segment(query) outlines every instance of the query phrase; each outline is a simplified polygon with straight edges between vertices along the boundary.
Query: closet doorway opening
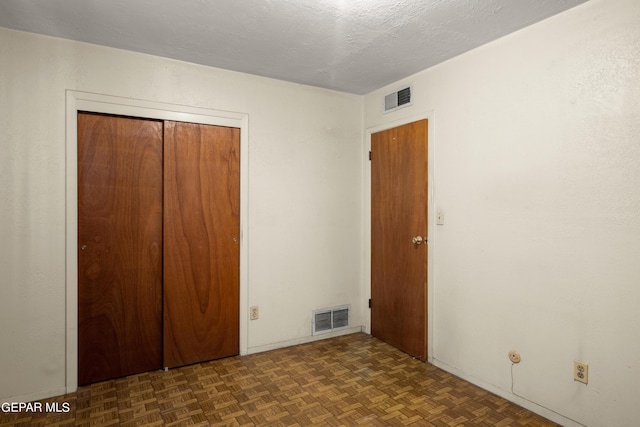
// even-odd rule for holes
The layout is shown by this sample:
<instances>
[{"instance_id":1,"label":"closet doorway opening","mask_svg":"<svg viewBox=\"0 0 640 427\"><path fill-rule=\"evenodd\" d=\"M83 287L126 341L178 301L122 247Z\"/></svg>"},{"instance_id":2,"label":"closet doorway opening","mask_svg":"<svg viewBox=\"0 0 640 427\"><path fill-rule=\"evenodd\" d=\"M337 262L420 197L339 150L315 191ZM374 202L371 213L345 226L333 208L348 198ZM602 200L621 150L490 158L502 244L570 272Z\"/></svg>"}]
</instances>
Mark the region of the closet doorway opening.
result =
<instances>
[{"instance_id":1,"label":"closet doorway opening","mask_svg":"<svg viewBox=\"0 0 640 427\"><path fill-rule=\"evenodd\" d=\"M78 349L79 325L78 306L79 302L78 285L79 254L82 250L82 244L79 245L78 222L78 164L78 114L82 112L115 116L133 117L149 121L175 122L179 128L188 125L209 125L213 128L235 128L239 133L239 164L238 226L235 234L238 257L237 279L238 285L236 312L236 353L247 354L247 287L247 230L248 148L248 114L221 111L103 95L68 90L67 94L66 115L66 170L67 182L66 205L66 255L67 260L66 271L66 325L66 385L67 393L77 391L78 381ZM185 353L174 356L174 365L194 363ZM202 296L202 288L198 291ZM167 366L164 361L160 365ZM163 312L167 311L163 305ZM164 348L162 354L166 353Z\"/></svg>"}]
</instances>

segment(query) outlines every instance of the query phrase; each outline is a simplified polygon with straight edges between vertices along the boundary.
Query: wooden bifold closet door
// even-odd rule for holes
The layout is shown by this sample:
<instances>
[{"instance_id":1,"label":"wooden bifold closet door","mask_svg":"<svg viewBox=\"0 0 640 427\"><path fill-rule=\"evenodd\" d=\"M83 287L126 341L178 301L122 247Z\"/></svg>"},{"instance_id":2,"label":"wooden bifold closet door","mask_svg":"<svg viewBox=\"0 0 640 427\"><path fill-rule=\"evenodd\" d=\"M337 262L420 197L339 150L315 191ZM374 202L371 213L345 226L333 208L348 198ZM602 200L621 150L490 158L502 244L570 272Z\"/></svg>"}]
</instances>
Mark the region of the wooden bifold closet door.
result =
<instances>
[{"instance_id":1,"label":"wooden bifold closet door","mask_svg":"<svg viewBox=\"0 0 640 427\"><path fill-rule=\"evenodd\" d=\"M237 354L239 347L239 129L188 123L165 122L164 235L164 366L173 367Z\"/></svg>"},{"instance_id":2,"label":"wooden bifold closet door","mask_svg":"<svg viewBox=\"0 0 640 427\"><path fill-rule=\"evenodd\" d=\"M78 114L78 123L78 381L81 385L162 367L162 139L163 131L162 122L88 114Z\"/></svg>"},{"instance_id":3,"label":"wooden bifold closet door","mask_svg":"<svg viewBox=\"0 0 640 427\"><path fill-rule=\"evenodd\" d=\"M85 384L151 370L187 364L238 354L239 343L239 130L234 128L84 113L78 113L78 384Z\"/></svg>"}]
</instances>

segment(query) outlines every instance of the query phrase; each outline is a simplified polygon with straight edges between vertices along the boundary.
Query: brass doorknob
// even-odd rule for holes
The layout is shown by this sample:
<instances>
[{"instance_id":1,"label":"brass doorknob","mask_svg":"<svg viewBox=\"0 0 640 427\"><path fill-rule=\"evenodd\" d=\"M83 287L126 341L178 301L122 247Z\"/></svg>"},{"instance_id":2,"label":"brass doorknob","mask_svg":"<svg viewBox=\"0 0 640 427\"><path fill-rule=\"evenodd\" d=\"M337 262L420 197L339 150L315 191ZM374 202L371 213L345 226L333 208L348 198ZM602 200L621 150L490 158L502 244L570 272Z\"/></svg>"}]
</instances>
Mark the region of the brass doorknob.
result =
<instances>
[{"instance_id":1,"label":"brass doorknob","mask_svg":"<svg viewBox=\"0 0 640 427\"><path fill-rule=\"evenodd\" d=\"M412 240L413 243L418 245L422 243L423 241L423 240L422 236L415 236L417 237L413 237Z\"/></svg>"}]
</instances>

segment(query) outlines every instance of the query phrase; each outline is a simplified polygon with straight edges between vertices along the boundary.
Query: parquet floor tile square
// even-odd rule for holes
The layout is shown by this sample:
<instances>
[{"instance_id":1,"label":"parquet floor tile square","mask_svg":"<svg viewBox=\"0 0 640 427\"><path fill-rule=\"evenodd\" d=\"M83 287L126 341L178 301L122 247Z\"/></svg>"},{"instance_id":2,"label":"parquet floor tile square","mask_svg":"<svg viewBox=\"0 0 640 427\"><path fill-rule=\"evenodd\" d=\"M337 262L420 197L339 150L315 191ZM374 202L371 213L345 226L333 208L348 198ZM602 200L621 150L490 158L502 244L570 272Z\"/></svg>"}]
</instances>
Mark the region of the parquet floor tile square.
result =
<instances>
[{"instance_id":1,"label":"parquet floor tile square","mask_svg":"<svg viewBox=\"0 0 640 427\"><path fill-rule=\"evenodd\" d=\"M337 427L360 426L411 426L434 427L485 426L497 427L518 426L540 427L557 425L510 402L460 379L427 363L421 362L376 339L364 334L354 334L248 356L227 358L164 371L155 371L84 386L75 393L43 400L41 404L69 404L70 412L0 413L0 426L223 426L244 427L267 426L333 426Z\"/></svg>"}]
</instances>

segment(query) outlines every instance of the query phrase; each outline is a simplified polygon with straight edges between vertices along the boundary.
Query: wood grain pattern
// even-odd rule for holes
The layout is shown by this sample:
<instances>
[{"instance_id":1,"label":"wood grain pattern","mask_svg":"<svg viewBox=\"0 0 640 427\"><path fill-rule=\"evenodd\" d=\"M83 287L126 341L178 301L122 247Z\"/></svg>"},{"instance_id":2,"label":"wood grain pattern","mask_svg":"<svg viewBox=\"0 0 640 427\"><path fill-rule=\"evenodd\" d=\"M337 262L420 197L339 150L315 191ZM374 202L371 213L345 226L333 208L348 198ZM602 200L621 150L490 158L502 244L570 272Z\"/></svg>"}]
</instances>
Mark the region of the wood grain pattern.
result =
<instances>
[{"instance_id":1,"label":"wood grain pattern","mask_svg":"<svg viewBox=\"0 0 640 427\"><path fill-rule=\"evenodd\" d=\"M162 122L82 113L78 117L78 331L78 382L83 384L155 369L161 367L162 313Z\"/></svg>"},{"instance_id":2,"label":"wood grain pattern","mask_svg":"<svg viewBox=\"0 0 640 427\"><path fill-rule=\"evenodd\" d=\"M423 120L373 134L371 138L372 156L371 170L372 218L371 292L372 298L371 318L373 335L422 360L426 360L427 354L427 244L415 245L411 239L416 236L427 237L427 121Z\"/></svg>"},{"instance_id":3,"label":"wood grain pattern","mask_svg":"<svg viewBox=\"0 0 640 427\"><path fill-rule=\"evenodd\" d=\"M173 367L238 354L239 346L239 129L175 122L165 122L164 189L164 366Z\"/></svg>"},{"instance_id":4,"label":"wood grain pattern","mask_svg":"<svg viewBox=\"0 0 640 427\"><path fill-rule=\"evenodd\" d=\"M363 334L353 334L243 357L234 357L182 367L165 372L155 371L81 387L77 392L43 401L69 404L71 410L66 413L0 413L0 427L17 426L115 426L154 425L183 426L190 425L213 426L408 426L444 427L473 426L507 426L554 427L558 425L435 367L417 360L379 340Z\"/></svg>"}]
</instances>

